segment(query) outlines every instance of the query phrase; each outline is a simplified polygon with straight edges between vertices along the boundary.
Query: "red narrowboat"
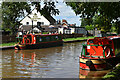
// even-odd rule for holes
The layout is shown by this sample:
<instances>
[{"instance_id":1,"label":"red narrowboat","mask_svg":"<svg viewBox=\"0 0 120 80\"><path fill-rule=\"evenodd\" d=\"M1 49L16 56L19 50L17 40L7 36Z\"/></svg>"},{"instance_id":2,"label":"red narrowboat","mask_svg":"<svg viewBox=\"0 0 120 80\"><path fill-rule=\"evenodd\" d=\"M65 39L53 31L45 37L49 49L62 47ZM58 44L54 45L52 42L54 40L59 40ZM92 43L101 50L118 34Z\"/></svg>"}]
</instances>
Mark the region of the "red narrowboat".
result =
<instances>
[{"instance_id":1,"label":"red narrowboat","mask_svg":"<svg viewBox=\"0 0 120 80\"><path fill-rule=\"evenodd\" d=\"M105 70L113 68L118 62L117 61L118 58L116 58L116 54L118 54L119 50L118 50L120 47L117 45L120 44L120 40L120 36L111 36L109 37L97 37L93 39L89 39L87 40L87 44L84 44L82 50L81 54L79 58L80 69L85 70L90 70L94 71L101 70Z\"/></svg>"},{"instance_id":2,"label":"red narrowboat","mask_svg":"<svg viewBox=\"0 0 120 80\"><path fill-rule=\"evenodd\" d=\"M58 46L62 46L63 45L62 36L61 34L26 34L28 35L24 35L24 36L20 38L21 37L17 37L19 42L16 44L15 45L15 49L35 49L44 48Z\"/></svg>"}]
</instances>

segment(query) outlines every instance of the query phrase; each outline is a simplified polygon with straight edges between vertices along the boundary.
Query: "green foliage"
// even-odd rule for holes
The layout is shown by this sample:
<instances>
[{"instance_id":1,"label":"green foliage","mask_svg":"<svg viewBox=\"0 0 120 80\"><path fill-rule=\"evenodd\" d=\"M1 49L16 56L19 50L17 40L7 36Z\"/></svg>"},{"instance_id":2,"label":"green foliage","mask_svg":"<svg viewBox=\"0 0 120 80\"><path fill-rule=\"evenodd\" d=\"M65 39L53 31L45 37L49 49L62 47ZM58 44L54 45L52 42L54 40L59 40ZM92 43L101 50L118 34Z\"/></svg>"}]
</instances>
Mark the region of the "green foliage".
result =
<instances>
[{"instance_id":1,"label":"green foliage","mask_svg":"<svg viewBox=\"0 0 120 80\"><path fill-rule=\"evenodd\" d=\"M116 68L115 66L115 69L108 73L103 77L103 79L116 80L118 80L120 76L119 77L120 73L120 66L119 64Z\"/></svg>"},{"instance_id":2,"label":"green foliage","mask_svg":"<svg viewBox=\"0 0 120 80\"><path fill-rule=\"evenodd\" d=\"M55 3L56 2L44 2L44 5L41 9L41 2L3 2L2 5L2 24L1 28L5 30L6 30L10 29L8 30L12 32L12 33L17 31L17 27L18 28L20 24L20 20L18 19L25 17L26 12L27 13L30 13L31 9L31 6L35 6L37 10L41 12L42 15L46 16L59 14L59 10L57 8L56 10Z\"/></svg>"},{"instance_id":3,"label":"green foliage","mask_svg":"<svg viewBox=\"0 0 120 80\"><path fill-rule=\"evenodd\" d=\"M89 19L83 18L81 20L81 26L84 27L84 26L92 24L92 20L93 22L92 18Z\"/></svg>"},{"instance_id":4,"label":"green foliage","mask_svg":"<svg viewBox=\"0 0 120 80\"><path fill-rule=\"evenodd\" d=\"M101 28L102 28L102 30L106 32L109 31L110 31L111 25L112 23L116 24L118 34L119 32L120 34L120 29L119 24L120 26L120 20L117 19L120 17L120 12L119 14L120 10L120 3L118 2L106 2L108 3L104 2L97 3L95 2L85 2L87 3L83 2L66 2L67 5L72 7L72 8L76 14L76 15L80 15L78 14L82 15L80 17L84 19L86 22L87 20L87 25L93 24L94 25L98 24L98 27ZM117 21L112 21L115 20Z\"/></svg>"},{"instance_id":5,"label":"green foliage","mask_svg":"<svg viewBox=\"0 0 120 80\"><path fill-rule=\"evenodd\" d=\"M64 41L69 41L80 40L91 39L95 37L90 36L88 37L82 37L72 38L68 38L62 40Z\"/></svg>"},{"instance_id":6,"label":"green foliage","mask_svg":"<svg viewBox=\"0 0 120 80\"><path fill-rule=\"evenodd\" d=\"M92 25L87 25L85 26L86 30L93 30L95 27Z\"/></svg>"},{"instance_id":7,"label":"green foliage","mask_svg":"<svg viewBox=\"0 0 120 80\"><path fill-rule=\"evenodd\" d=\"M56 10L55 2L44 2L44 5L42 9L41 6L40 2L32 2L32 5L35 5L36 8L42 15L46 16L50 15L54 15L59 14L59 10L57 8Z\"/></svg>"},{"instance_id":8,"label":"green foliage","mask_svg":"<svg viewBox=\"0 0 120 80\"><path fill-rule=\"evenodd\" d=\"M4 46L2 47L7 46L13 46L18 42L11 42L9 43L4 43L0 44L0 46Z\"/></svg>"},{"instance_id":9,"label":"green foliage","mask_svg":"<svg viewBox=\"0 0 120 80\"><path fill-rule=\"evenodd\" d=\"M116 32L116 27L114 26L112 26L110 30L110 32Z\"/></svg>"},{"instance_id":10,"label":"green foliage","mask_svg":"<svg viewBox=\"0 0 120 80\"><path fill-rule=\"evenodd\" d=\"M23 17L25 15L25 11L29 13L30 13L30 5L26 2L3 2L2 5L2 27L4 30L9 29L11 29L8 31L15 32L18 26L20 25L19 18Z\"/></svg>"}]
</instances>

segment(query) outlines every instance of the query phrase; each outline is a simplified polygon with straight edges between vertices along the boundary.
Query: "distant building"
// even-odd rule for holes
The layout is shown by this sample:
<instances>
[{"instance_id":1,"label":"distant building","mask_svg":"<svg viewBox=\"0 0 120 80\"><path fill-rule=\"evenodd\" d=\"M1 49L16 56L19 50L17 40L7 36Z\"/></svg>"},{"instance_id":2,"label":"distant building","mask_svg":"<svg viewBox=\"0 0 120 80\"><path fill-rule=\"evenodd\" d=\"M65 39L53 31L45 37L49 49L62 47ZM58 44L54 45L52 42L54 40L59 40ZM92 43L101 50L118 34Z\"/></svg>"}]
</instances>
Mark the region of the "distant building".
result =
<instances>
[{"instance_id":1,"label":"distant building","mask_svg":"<svg viewBox=\"0 0 120 80\"><path fill-rule=\"evenodd\" d=\"M86 35L87 33L86 29L84 28L86 27L77 27L76 24L68 24L67 21L63 20L62 22L65 24L62 24L62 27L58 28L58 33L65 34L81 34Z\"/></svg>"},{"instance_id":2,"label":"distant building","mask_svg":"<svg viewBox=\"0 0 120 80\"><path fill-rule=\"evenodd\" d=\"M82 34L86 35L87 33L87 29L86 31L85 27L74 27L75 29L75 33L78 34Z\"/></svg>"}]
</instances>

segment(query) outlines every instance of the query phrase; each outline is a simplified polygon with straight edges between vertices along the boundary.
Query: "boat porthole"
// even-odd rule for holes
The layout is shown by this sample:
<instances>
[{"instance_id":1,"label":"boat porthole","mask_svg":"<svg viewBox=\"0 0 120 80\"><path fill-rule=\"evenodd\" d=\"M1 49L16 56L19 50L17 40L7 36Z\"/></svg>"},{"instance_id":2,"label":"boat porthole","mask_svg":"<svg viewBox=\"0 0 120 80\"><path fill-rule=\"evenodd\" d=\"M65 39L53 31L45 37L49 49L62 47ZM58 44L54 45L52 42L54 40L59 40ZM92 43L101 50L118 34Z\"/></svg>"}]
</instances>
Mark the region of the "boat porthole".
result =
<instances>
[{"instance_id":1,"label":"boat porthole","mask_svg":"<svg viewBox=\"0 0 120 80\"><path fill-rule=\"evenodd\" d=\"M42 41L41 37L39 40L40 41Z\"/></svg>"},{"instance_id":2,"label":"boat porthole","mask_svg":"<svg viewBox=\"0 0 120 80\"><path fill-rule=\"evenodd\" d=\"M58 36L54 37L58 40Z\"/></svg>"}]
</instances>

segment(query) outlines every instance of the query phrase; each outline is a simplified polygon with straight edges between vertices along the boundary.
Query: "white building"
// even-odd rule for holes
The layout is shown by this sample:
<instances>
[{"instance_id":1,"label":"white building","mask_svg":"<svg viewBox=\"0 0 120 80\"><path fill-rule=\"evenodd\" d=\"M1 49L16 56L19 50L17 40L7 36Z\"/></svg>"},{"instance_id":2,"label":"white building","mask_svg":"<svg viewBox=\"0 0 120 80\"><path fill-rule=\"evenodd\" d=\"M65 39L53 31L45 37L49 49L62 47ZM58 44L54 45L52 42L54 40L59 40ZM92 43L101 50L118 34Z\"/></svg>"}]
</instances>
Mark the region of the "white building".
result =
<instances>
[{"instance_id":1,"label":"white building","mask_svg":"<svg viewBox=\"0 0 120 80\"><path fill-rule=\"evenodd\" d=\"M62 28L58 28L58 33L61 34L59 33L64 34L71 34L75 33L75 28L64 29L63 26Z\"/></svg>"},{"instance_id":2,"label":"white building","mask_svg":"<svg viewBox=\"0 0 120 80\"><path fill-rule=\"evenodd\" d=\"M35 9L37 8L34 8L31 13L26 16L26 17L22 19L20 23L23 25L32 25L32 19L33 21L33 25L37 25L38 24L43 25L47 25L54 24L56 22L54 18L51 16L45 16L41 15L41 13L40 12Z\"/></svg>"},{"instance_id":3,"label":"white building","mask_svg":"<svg viewBox=\"0 0 120 80\"><path fill-rule=\"evenodd\" d=\"M65 34L74 34L72 33L78 34L82 34L86 35L87 33L86 29L83 27L71 27L67 28L61 27L63 28L58 28L58 33Z\"/></svg>"}]
</instances>

